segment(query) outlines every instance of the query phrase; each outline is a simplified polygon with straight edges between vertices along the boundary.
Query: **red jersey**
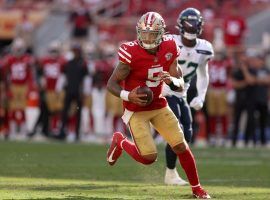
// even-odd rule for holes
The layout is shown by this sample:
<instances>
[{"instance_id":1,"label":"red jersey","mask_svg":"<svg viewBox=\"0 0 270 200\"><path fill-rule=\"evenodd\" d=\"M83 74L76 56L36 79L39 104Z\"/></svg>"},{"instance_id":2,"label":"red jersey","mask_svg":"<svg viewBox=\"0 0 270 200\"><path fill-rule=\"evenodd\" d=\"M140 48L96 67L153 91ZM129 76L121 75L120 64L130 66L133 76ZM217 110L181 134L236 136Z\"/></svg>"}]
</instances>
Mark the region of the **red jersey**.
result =
<instances>
[{"instance_id":1,"label":"red jersey","mask_svg":"<svg viewBox=\"0 0 270 200\"><path fill-rule=\"evenodd\" d=\"M230 60L213 60L209 62L209 86L213 88L224 88L228 85L227 84L229 77L229 73L231 68L231 64Z\"/></svg>"},{"instance_id":2,"label":"red jersey","mask_svg":"<svg viewBox=\"0 0 270 200\"><path fill-rule=\"evenodd\" d=\"M34 62L32 57L28 55L23 55L19 57L13 56L7 56L4 62L4 65L6 69L6 73L9 77L10 83L15 84L23 84L27 83L32 80L32 75L31 64Z\"/></svg>"},{"instance_id":3,"label":"red jersey","mask_svg":"<svg viewBox=\"0 0 270 200\"><path fill-rule=\"evenodd\" d=\"M138 86L148 86L153 92L153 100L151 104L147 106L143 107L137 105L130 102L124 101L124 107L131 111L146 111L163 108L167 105L166 99L161 95L162 85L163 87L163 82L159 80L158 74L163 71L169 71L170 66L179 55L180 53L179 49L173 39L165 38L164 36L164 41L159 45L159 49L155 55L149 53L143 48L139 45L137 40L130 42L125 43L120 46L118 53L120 61L130 66L131 70L127 78L123 81L123 85L124 89L130 91Z\"/></svg>"},{"instance_id":4,"label":"red jersey","mask_svg":"<svg viewBox=\"0 0 270 200\"><path fill-rule=\"evenodd\" d=\"M112 63L114 62L109 62L111 61L105 58L102 59L96 60L95 63L95 73L97 73L101 75L102 76L102 80L104 85L105 86L110 77L111 73L112 75L113 69L113 65Z\"/></svg>"},{"instance_id":5,"label":"red jersey","mask_svg":"<svg viewBox=\"0 0 270 200\"><path fill-rule=\"evenodd\" d=\"M228 46L240 45L242 41L242 39L244 32L246 29L246 25L245 21L242 17L238 16L232 16L224 20L224 34L225 44Z\"/></svg>"},{"instance_id":6,"label":"red jersey","mask_svg":"<svg viewBox=\"0 0 270 200\"><path fill-rule=\"evenodd\" d=\"M55 90L56 84L57 81L63 71L65 60L62 58L61 57L57 58L47 57L43 57L45 58L41 58L40 62L42 69L43 75L45 79L46 83L45 89L48 90Z\"/></svg>"}]
</instances>

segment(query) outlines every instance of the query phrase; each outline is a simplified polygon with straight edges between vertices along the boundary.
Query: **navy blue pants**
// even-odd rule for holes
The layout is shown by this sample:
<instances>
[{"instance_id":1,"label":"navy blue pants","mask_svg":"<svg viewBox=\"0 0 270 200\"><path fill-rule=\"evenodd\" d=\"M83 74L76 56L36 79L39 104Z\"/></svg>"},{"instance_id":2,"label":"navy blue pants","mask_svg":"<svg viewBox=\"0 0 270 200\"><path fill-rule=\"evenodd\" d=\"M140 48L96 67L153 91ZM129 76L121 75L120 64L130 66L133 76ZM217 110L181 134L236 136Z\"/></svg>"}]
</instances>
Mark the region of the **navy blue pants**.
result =
<instances>
[{"instance_id":1,"label":"navy blue pants","mask_svg":"<svg viewBox=\"0 0 270 200\"><path fill-rule=\"evenodd\" d=\"M166 97L169 106L174 113L177 118L178 118L179 122L182 127L184 133L185 139L188 143L191 141L192 133L193 133L192 126L192 117L190 108L187 102L184 98L180 98L175 96L170 96L172 97ZM177 156L168 144L167 143L165 151L166 155L166 162L167 166L169 169L173 169L175 168Z\"/></svg>"}]
</instances>

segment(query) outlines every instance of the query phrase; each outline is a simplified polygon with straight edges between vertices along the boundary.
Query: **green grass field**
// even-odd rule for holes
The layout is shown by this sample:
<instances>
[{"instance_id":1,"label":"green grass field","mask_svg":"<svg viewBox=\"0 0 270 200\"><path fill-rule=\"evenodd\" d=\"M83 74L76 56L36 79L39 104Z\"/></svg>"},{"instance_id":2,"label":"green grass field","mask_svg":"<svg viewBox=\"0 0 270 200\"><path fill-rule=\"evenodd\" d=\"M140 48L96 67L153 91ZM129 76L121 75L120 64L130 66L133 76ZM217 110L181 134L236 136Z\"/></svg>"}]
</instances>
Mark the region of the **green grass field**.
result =
<instances>
[{"instance_id":1,"label":"green grass field","mask_svg":"<svg viewBox=\"0 0 270 200\"><path fill-rule=\"evenodd\" d=\"M192 199L191 191L189 187L167 186L163 185L164 171L164 146L159 146L159 160L151 166L145 166L138 164L132 160L125 154L120 158L117 164L113 167L108 166L105 158L107 146L88 144L35 143L15 142L2 142L0 144L0 199L74 199L78 200L95 199L99 200L104 199L151 199L155 200L186 199ZM252 199L256 200L261 199L270 199L270 150L262 149L224 149L193 149L194 153L197 158L198 169L203 186L207 189L214 199ZM179 166L180 175L183 173Z\"/></svg>"}]
</instances>

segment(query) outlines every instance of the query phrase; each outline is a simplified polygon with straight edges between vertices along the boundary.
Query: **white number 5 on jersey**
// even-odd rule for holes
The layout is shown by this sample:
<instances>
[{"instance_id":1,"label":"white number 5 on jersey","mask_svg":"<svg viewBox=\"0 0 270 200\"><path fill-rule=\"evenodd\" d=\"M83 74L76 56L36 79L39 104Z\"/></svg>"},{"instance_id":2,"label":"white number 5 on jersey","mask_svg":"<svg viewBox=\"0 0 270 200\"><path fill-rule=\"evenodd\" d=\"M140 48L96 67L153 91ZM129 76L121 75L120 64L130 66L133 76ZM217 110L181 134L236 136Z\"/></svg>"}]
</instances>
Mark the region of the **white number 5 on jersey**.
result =
<instances>
[{"instance_id":1,"label":"white number 5 on jersey","mask_svg":"<svg viewBox=\"0 0 270 200\"><path fill-rule=\"evenodd\" d=\"M156 68L152 68L148 69L148 80L146 81L146 85L149 87L157 87L160 83L161 82L159 77L158 76L159 73L163 71L163 67L158 67Z\"/></svg>"}]
</instances>

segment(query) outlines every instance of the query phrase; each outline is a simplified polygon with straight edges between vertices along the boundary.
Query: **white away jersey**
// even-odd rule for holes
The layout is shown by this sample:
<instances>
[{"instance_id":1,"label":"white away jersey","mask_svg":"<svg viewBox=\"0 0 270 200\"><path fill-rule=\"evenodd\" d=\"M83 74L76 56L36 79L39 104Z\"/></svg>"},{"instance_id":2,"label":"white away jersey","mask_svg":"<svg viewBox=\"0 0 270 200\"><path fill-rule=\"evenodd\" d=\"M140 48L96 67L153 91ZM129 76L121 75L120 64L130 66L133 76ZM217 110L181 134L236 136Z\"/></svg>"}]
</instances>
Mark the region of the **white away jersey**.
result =
<instances>
[{"instance_id":1,"label":"white away jersey","mask_svg":"<svg viewBox=\"0 0 270 200\"><path fill-rule=\"evenodd\" d=\"M213 48L210 42L206 41L207 40L197 38L197 42L196 46L191 48L187 47L186 47L182 44L181 35L169 35L173 38L180 49L180 55L178 58L178 63L180 64L182 71L185 84L184 85L184 89L182 93L171 91L169 87L165 83L163 90L163 95L167 96L168 95L174 95L180 97L186 97L188 88L190 87L190 84L191 80L198 71L197 69L200 68L205 67L205 65L209 59L213 58L214 54Z\"/></svg>"}]
</instances>

